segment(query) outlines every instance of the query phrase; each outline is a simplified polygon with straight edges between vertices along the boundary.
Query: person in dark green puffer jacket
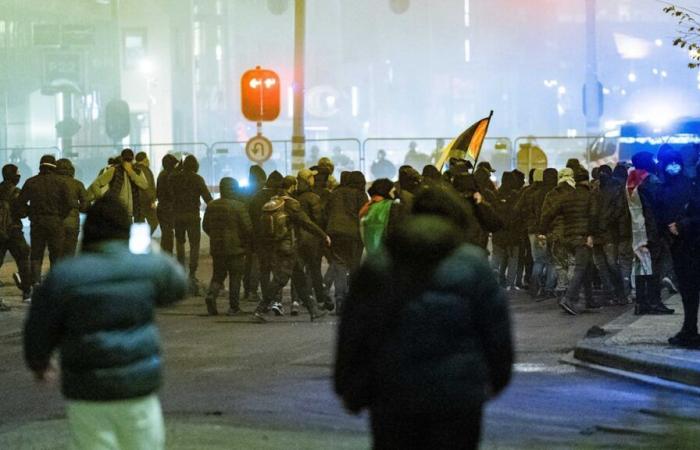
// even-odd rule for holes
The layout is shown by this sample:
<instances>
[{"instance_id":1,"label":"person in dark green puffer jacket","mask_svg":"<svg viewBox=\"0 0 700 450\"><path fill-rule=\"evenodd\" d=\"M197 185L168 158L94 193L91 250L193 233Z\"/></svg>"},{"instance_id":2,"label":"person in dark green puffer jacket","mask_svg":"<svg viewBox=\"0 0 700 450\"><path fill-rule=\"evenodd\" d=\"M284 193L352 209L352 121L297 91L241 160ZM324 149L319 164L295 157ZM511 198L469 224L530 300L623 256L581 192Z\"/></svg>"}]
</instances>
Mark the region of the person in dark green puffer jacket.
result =
<instances>
[{"instance_id":1,"label":"person in dark green puffer jacket","mask_svg":"<svg viewBox=\"0 0 700 450\"><path fill-rule=\"evenodd\" d=\"M97 438L114 440L119 448L163 448L162 414L155 392L160 388L162 375L159 334L154 319L156 306L165 306L183 298L186 290L186 281L183 270L171 258L157 254L131 254L128 245L130 222L126 209L119 200L109 196L98 200L88 212L84 226L83 251L78 257L63 260L54 266L43 283L36 289L24 330L24 354L27 365L39 382L51 378L51 354L58 347L61 361L62 391L67 400L68 419L74 448L96 448ZM148 423L148 427L139 426L140 422Z\"/></svg>"}]
</instances>

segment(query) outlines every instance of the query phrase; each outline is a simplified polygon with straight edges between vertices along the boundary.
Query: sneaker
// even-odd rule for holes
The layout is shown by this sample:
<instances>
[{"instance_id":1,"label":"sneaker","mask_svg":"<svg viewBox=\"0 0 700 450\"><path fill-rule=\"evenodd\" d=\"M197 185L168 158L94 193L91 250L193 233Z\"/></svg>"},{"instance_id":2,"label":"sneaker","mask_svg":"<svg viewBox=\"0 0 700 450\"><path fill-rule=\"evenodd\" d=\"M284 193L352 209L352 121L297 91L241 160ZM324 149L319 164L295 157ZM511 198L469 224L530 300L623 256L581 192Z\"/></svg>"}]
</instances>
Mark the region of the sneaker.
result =
<instances>
[{"instance_id":1,"label":"sneaker","mask_svg":"<svg viewBox=\"0 0 700 450\"><path fill-rule=\"evenodd\" d=\"M656 315L671 315L675 313L675 310L667 307L664 304L660 303L655 305L651 305L649 309L649 314Z\"/></svg>"},{"instance_id":2,"label":"sneaker","mask_svg":"<svg viewBox=\"0 0 700 450\"><path fill-rule=\"evenodd\" d=\"M291 316L298 316L299 314L299 308L300 306L298 302L297 301L293 301L295 302L292 302L290 313Z\"/></svg>"},{"instance_id":3,"label":"sneaker","mask_svg":"<svg viewBox=\"0 0 700 450\"><path fill-rule=\"evenodd\" d=\"M15 284L18 289L22 290L22 281L19 273L13 273L12 277Z\"/></svg>"},{"instance_id":4,"label":"sneaker","mask_svg":"<svg viewBox=\"0 0 700 450\"><path fill-rule=\"evenodd\" d=\"M257 311L253 313L253 319L258 323L265 323L268 321L267 320L261 312Z\"/></svg>"},{"instance_id":5,"label":"sneaker","mask_svg":"<svg viewBox=\"0 0 700 450\"><path fill-rule=\"evenodd\" d=\"M310 314L310 319L312 322L321 318L327 315L328 313L328 311L321 309L320 309L314 314Z\"/></svg>"},{"instance_id":6,"label":"sneaker","mask_svg":"<svg viewBox=\"0 0 700 450\"><path fill-rule=\"evenodd\" d=\"M271 310L273 311L276 316L284 316L284 311L283 307L281 303L273 303L272 307L271 305Z\"/></svg>"},{"instance_id":7,"label":"sneaker","mask_svg":"<svg viewBox=\"0 0 700 450\"><path fill-rule=\"evenodd\" d=\"M11 307L4 302L4 300L0 299L0 312L6 312L11 310Z\"/></svg>"},{"instance_id":8,"label":"sneaker","mask_svg":"<svg viewBox=\"0 0 700 450\"><path fill-rule=\"evenodd\" d=\"M565 299L563 299L558 302L558 304L566 313L574 316L578 315L578 312L573 305L572 305Z\"/></svg>"},{"instance_id":9,"label":"sneaker","mask_svg":"<svg viewBox=\"0 0 700 450\"><path fill-rule=\"evenodd\" d=\"M675 294L679 291L675 285L672 280L668 277L664 277L662 280L662 285L668 289L671 294Z\"/></svg>"},{"instance_id":10,"label":"sneaker","mask_svg":"<svg viewBox=\"0 0 700 450\"><path fill-rule=\"evenodd\" d=\"M229 308L227 312L227 316L236 316L240 315L241 311L240 308Z\"/></svg>"},{"instance_id":11,"label":"sneaker","mask_svg":"<svg viewBox=\"0 0 700 450\"><path fill-rule=\"evenodd\" d=\"M213 316L219 315L218 314L218 312L216 304L214 299L210 297L206 297L205 301L208 315Z\"/></svg>"}]
</instances>

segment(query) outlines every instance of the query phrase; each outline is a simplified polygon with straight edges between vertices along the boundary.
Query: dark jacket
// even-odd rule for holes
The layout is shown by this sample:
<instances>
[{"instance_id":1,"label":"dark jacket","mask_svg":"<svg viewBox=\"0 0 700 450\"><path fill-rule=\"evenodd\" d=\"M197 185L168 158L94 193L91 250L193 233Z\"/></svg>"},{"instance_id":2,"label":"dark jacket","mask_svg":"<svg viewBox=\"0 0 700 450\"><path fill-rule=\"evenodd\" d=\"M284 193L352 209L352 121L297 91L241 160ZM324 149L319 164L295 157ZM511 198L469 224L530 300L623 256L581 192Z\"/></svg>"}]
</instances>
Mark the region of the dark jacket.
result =
<instances>
[{"instance_id":1,"label":"dark jacket","mask_svg":"<svg viewBox=\"0 0 700 450\"><path fill-rule=\"evenodd\" d=\"M174 214L175 218L184 218L199 217L200 206L201 206L200 198L207 204L212 201L212 197L203 178L195 172L185 169L174 174L171 178L171 184L173 192L173 198Z\"/></svg>"},{"instance_id":2,"label":"dark jacket","mask_svg":"<svg viewBox=\"0 0 700 450\"><path fill-rule=\"evenodd\" d=\"M549 209L543 213L542 224L544 229L549 229L554 221L559 216L563 222L563 243L571 248L578 247L585 244L587 237L593 235L593 231L592 214L594 205L593 202L593 194L590 187L587 183L577 183L576 188L562 196L553 204L551 209Z\"/></svg>"},{"instance_id":3,"label":"dark jacket","mask_svg":"<svg viewBox=\"0 0 700 450\"><path fill-rule=\"evenodd\" d=\"M144 214L153 209L153 204L157 198L157 187L154 175L149 167L141 164L137 164L138 168L142 171L147 181L148 185L147 189L141 191L139 194L140 212Z\"/></svg>"},{"instance_id":4,"label":"dark jacket","mask_svg":"<svg viewBox=\"0 0 700 450\"><path fill-rule=\"evenodd\" d=\"M359 242L361 240L359 226L359 213L361 209L367 202L368 198L365 192L358 188L345 185L347 186L340 186L331 193L326 209L327 219L327 233L331 236L335 236L355 240Z\"/></svg>"},{"instance_id":5,"label":"dark jacket","mask_svg":"<svg viewBox=\"0 0 700 450\"><path fill-rule=\"evenodd\" d=\"M154 320L154 307L170 304L184 297L186 284L182 270L172 259L155 254L139 255L131 254L126 243L116 241L103 244L97 252L82 253L79 257L63 260L52 268L43 284L34 292L28 318L24 330L24 349L26 364L34 371L44 370L54 349L59 347L61 359L62 390L65 397L74 400L101 401L129 399L149 395L158 389L161 383L160 339Z\"/></svg>"},{"instance_id":6,"label":"dark jacket","mask_svg":"<svg viewBox=\"0 0 700 450\"><path fill-rule=\"evenodd\" d=\"M656 247L661 245L662 234L659 229L658 204L659 195L661 184L658 178L651 173L638 187L638 192L641 200L645 221L645 225L647 236L647 246Z\"/></svg>"},{"instance_id":7,"label":"dark jacket","mask_svg":"<svg viewBox=\"0 0 700 450\"><path fill-rule=\"evenodd\" d=\"M312 190L304 180L298 180L298 187L294 197L299 201L301 208L312 221L321 228L323 228L323 217L324 217L321 198ZM299 230L298 240L299 238L299 245L316 247L320 245L320 240L303 228Z\"/></svg>"},{"instance_id":8,"label":"dark jacket","mask_svg":"<svg viewBox=\"0 0 700 450\"><path fill-rule=\"evenodd\" d=\"M611 176L605 175L601 176L598 190L594 192L594 205L592 214L593 226L592 230L597 244L611 243L615 244L621 241L620 232L622 228L621 222L625 219L625 214L629 214L627 202L621 184Z\"/></svg>"},{"instance_id":9,"label":"dark jacket","mask_svg":"<svg viewBox=\"0 0 700 450\"><path fill-rule=\"evenodd\" d=\"M544 189L543 182L536 182L523 190L513 212L525 227L528 234L536 234L539 227L539 218L542 206L540 200L544 200L540 194Z\"/></svg>"},{"instance_id":10,"label":"dark jacket","mask_svg":"<svg viewBox=\"0 0 700 450\"><path fill-rule=\"evenodd\" d=\"M493 235L493 240L494 244L503 247L511 247L519 244L523 228L523 224L514 216L515 209L519 196L518 192L512 189L508 189L502 187L496 196L495 210L503 225L503 227Z\"/></svg>"},{"instance_id":11,"label":"dark jacket","mask_svg":"<svg viewBox=\"0 0 700 450\"><path fill-rule=\"evenodd\" d=\"M68 215L64 220L64 227L75 230L79 228L80 224L80 219L79 214L86 212L89 206L88 195L86 188L82 182L74 178L74 169L71 163L63 159L57 162L56 174L68 185L69 203L71 207Z\"/></svg>"},{"instance_id":12,"label":"dark jacket","mask_svg":"<svg viewBox=\"0 0 700 450\"><path fill-rule=\"evenodd\" d=\"M565 239L565 224L563 215L559 214L555 215L553 211L559 210L561 201L567 196L576 189L565 183L559 183L555 188L546 195L543 204L540 219L540 232L545 235L553 241L563 243Z\"/></svg>"},{"instance_id":13,"label":"dark jacket","mask_svg":"<svg viewBox=\"0 0 700 450\"><path fill-rule=\"evenodd\" d=\"M10 229L8 230L9 234L15 233L17 232L22 233L23 225L21 221L22 215L18 208L17 200L20 194L20 189L12 183L8 181L4 181L0 183L0 201L6 201L10 208L10 214L11 220Z\"/></svg>"},{"instance_id":14,"label":"dark jacket","mask_svg":"<svg viewBox=\"0 0 700 450\"><path fill-rule=\"evenodd\" d=\"M497 232L501 230L503 226L503 222L499 217L492 205L485 200L477 205L473 198L473 192L462 195L466 205L469 215L472 220L472 223L467 230L467 243L486 249L488 245L489 234Z\"/></svg>"},{"instance_id":15,"label":"dark jacket","mask_svg":"<svg viewBox=\"0 0 700 450\"><path fill-rule=\"evenodd\" d=\"M71 209L70 194L67 183L58 175L50 171L46 171L42 168L40 174L30 178L26 181L17 200L19 209L24 217L28 216L31 221L44 218L56 218L62 220L68 215Z\"/></svg>"},{"instance_id":16,"label":"dark jacket","mask_svg":"<svg viewBox=\"0 0 700 450\"><path fill-rule=\"evenodd\" d=\"M299 244L298 237L302 231L308 232L312 237L319 241L326 238L326 234L319 226L315 224L303 210L299 201L287 195L284 195L285 203L284 205L285 211L291 223L287 234L284 238L274 242L264 242L263 246L271 247L283 253L293 253Z\"/></svg>"},{"instance_id":17,"label":"dark jacket","mask_svg":"<svg viewBox=\"0 0 700 450\"><path fill-rule=\"evenodd\" d=\"M227 194L222 197L209 203L205 212L202 225L203 229L210 237L210 255L241 255L246 253L252 234L252 226L247 208L242 202L234 199Z\"/></svg>"},{"instance_id":18,"label":"dark jacket","mask_svg":"<svg viewBox=\"0 0 700 450\"><path fill-rule=\"evenodd\" d=\"M158 201L157 212L159 220L173 222L175 202L173 188L173 175L177 172L174 170L164 169L159 174L157 179L156 192L157 199Z\"/></svg>"},{"instance_id":19,"label":"dark jacket","mask_svg":"<svg viewBox=\"0 0 700 450\"><path fill-rule=\"evenodd\" d=\"M269 187L265 187L254 195L248 206L249 214L252 222L253 230L257 238L254 243L255 244L262 234L260 220L264 205L281 191L278 189L274 189Z\"/></svg>"},{"instance_id":20,"label":"dark jacket","mask_svg":"<svg viewBox=\"0 0 700 450\"><path fill-rule=\"evenodd\" d=\"M376 257L367 259L353 277L338 332L334 379L336 392L350 410L356 412L366 407L375 412L405 415L422 414L429 416L478 409L487 399L487 392L499 393L510 379L513 354L509 315L506 301L481 249L468 245L444 253L439 245L431 245L444 238L435 234L436 227L425 227L425 237L418 236L403 246L410 251L425 255L436 261L425 268L425 258L416 256L407 262L414 267L407 270L389 254L380 253Z\"/></svg>"}]
</instances>

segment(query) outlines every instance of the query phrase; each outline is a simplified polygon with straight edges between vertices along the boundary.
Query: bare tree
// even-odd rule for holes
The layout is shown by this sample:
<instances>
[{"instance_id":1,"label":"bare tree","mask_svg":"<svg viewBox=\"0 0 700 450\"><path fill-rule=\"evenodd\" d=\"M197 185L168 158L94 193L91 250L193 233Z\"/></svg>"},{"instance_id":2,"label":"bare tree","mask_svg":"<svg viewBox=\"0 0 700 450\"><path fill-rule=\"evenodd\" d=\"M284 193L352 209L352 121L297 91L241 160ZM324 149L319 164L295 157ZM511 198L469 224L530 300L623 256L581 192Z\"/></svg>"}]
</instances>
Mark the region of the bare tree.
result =
<instances>
[{"instance_id":1,"label":"bare tree","mask_svg":"<svg viewBox=\"0 0 700 450\"><path fill-rule=\"evenodd\" d=\"M678 31L679 34L673 42L674 46L679 47L688 51L691 61L688 65L689 68L694 69L700 67L700 13L689 8L673 4L668 4L663 9L664 12L677 19L680 28Z\"/></svg>"}]
</instances>

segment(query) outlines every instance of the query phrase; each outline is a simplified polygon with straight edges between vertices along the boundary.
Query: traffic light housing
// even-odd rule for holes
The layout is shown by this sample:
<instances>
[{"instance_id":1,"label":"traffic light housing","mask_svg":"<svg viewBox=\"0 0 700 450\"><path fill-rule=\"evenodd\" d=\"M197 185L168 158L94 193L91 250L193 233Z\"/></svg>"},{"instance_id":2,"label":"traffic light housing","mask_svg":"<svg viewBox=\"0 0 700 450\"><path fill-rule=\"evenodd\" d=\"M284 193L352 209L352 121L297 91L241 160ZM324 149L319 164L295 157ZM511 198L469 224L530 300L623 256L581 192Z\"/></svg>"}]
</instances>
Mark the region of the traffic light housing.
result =
<instances>
[{"instance_id":1,"label":"traffic light housing","mask_svg":"<svg viewBox=\"0 0 700 450\"><path fill-rule=\"evenodd\" d=\"M272 121L276 119L280 113L280 78L273 70L260 69L259 65L256 69L246 71L241 78L241 95L242 113L247 119L255 122Z\"/></svg>"},{"instance_id":2,"label":"traffic light housing","mask_svg":"<svg viewBox=\"0 0 700 450\"><path fill-rule=\"evenodd\" d=\"M130 109L128 103L122 100L111 100L106 106L105 117L106 129L106 133L112 140L119 141L126 137L130 134Z\"/></svg>"}]
</instances>

